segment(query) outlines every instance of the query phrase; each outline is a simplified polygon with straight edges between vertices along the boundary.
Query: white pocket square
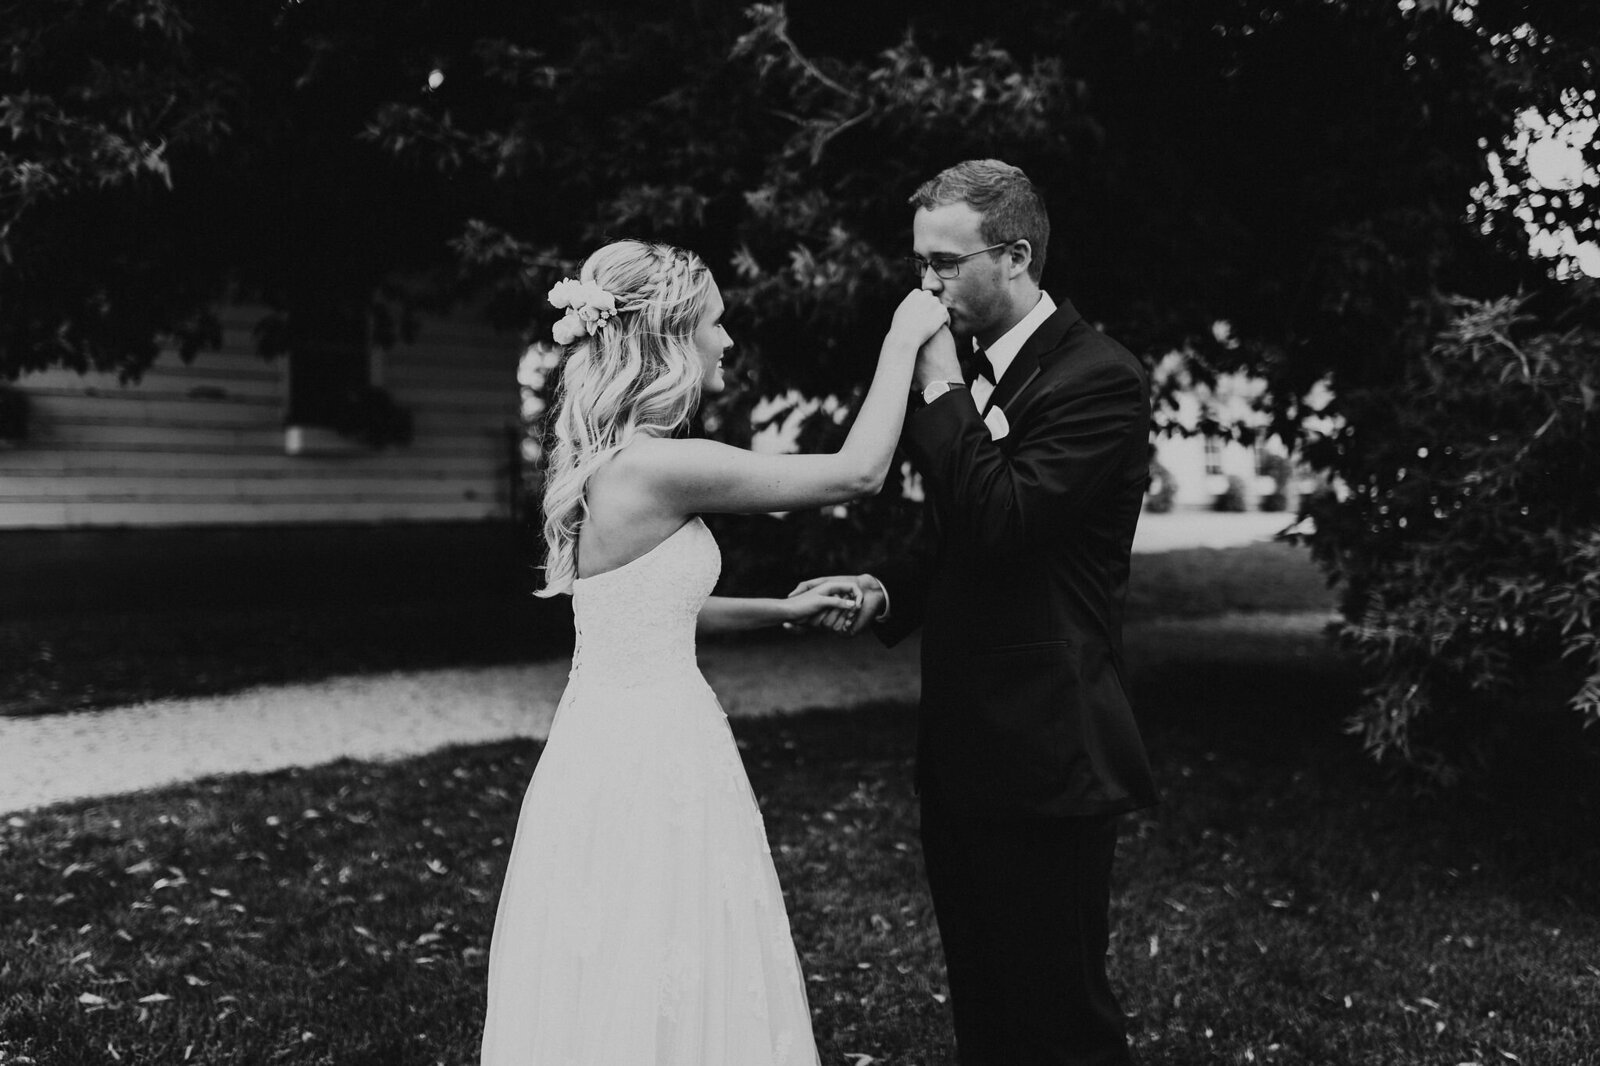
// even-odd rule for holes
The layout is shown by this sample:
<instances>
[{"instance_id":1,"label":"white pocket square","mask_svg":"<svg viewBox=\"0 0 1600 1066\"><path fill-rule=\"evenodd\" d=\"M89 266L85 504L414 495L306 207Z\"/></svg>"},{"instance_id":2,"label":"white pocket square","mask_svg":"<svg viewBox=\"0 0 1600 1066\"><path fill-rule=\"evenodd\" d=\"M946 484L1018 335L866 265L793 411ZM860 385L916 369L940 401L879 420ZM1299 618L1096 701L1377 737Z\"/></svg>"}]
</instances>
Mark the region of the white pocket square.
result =
<instances>
[{"instance_id":1,"label":"white pocket square","mask_svg":"<svg viewBox=\"0 0 1600 1066\"><path fill-rule=\"evenodd\" d=\"M1000 440L1008 434L1010 428L1003 409L999 407L992 407L984 417L984 422L989 430L993 440Z\"/></svg>"}]
</instances>

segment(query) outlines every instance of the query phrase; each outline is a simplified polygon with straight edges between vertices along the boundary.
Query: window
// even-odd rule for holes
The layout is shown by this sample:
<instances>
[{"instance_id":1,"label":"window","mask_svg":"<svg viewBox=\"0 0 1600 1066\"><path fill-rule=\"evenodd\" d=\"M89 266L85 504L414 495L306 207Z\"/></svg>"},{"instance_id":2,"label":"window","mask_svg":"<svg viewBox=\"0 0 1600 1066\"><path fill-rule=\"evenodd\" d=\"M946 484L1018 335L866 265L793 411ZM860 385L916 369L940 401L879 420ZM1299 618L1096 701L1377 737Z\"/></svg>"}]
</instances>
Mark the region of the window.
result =
<instances>
[{"instance_id":1,"label":"window","mask_svg":"<svg viewBox=\"0 0 1600 1066\"><path fill-rule=\"evenodd\" d=\"M1218 438L1207 435L1204 439L1204 470L1206 475L1219 475L1223 473L1222 458L1222 443Z\"/></svg>"},{"instance_id":2,"label":"window","mask_svg":"<svg viewBox=\"0 0 1600 1066\"><path fill-rule=\"evenodd\" d=\"M289 320L288 407L285 421L289 426L338 427L351 398L372 384L372 366L367 317L348 308L320 307L296 311Z\"/></svg>"},{"instance_id":3,"label":"window","mask_svg":"<svg viewBox=\"0 0 1600 1066\"><path fill-rule=\"evenodd\" d=\"M288 352L288 406L286 414L285 450L290 454L344 453L410 442L411 432L410 414L395 406L388 393L376 384L377 356L372 340L371 323L365 306L328 304L305 307L291 314L287 330Z\"/></svg>"}]
</instances>

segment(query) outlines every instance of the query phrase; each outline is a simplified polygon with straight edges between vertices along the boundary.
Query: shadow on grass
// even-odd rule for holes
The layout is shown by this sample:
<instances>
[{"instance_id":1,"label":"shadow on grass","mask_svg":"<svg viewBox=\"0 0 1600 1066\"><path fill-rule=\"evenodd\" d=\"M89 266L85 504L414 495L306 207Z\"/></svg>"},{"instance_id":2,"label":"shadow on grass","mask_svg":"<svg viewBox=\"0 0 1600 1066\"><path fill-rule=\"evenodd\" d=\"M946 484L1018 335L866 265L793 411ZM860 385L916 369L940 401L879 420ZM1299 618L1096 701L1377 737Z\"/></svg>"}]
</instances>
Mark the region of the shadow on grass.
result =
<instances>
[{"instance_id":1,"label":"shadow on grass","mask_svg":"<svg viewBox=\"0 0 1600 1066\"><path fill-rule=\"evenodd\" d=\"M150 699L222 694L254 686L314 681L333 676L530 661L569 653L572 645L570 605L566 602L502 595L482 595L267 606L208 606L146 611L121 610L40 616L26 620L0 620L0 661L9 665L0 675L0 715L45 714L134 703Z\"/></svg>"},{"instance_id":2,"label":"shadow on grass","mask_svg":"<svg viewBox=\"0 0 1600 1066\"><path fill-rule=\"evenodd\" d=\"M223 694L258 685L312 681L339 675L533 661L566 655L572 647L570 602L564 597L536 600L525 587L450 595L449 573L429 578L415 571L443 564L419 554L401 556L399 567L351 577L330 571L314 588L307 574L264 576L248 597L206 599L207 574L195 575L188 598L161 597L153 587L147 601L169 606L138 608L139 598L125 591L110 607L0 616L0 716L57 713L165 698ZM1273 542L1224 549L1201 548L1137 556L1128 598L1129 621L1214 615L1220 612L1317 612L1331 609L1332 597L1303 548Z\"/></svg>"}]
</instances>

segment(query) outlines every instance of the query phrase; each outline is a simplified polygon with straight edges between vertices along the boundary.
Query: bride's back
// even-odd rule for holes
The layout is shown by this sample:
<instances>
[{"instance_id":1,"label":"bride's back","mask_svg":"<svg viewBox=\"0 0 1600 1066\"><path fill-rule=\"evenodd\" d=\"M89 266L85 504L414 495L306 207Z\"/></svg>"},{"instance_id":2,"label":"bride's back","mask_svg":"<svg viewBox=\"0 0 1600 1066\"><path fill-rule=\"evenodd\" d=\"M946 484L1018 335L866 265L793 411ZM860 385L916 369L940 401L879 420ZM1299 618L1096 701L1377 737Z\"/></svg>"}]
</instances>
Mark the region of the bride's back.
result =
<instances>
[{"instance_id":1,"label":"bride's back","mask_svg":"<svg viewBox=\"0 0 1600 1066\"><path fill-rule=\"evenodd\" d=\"M688 516L664 505L659 494L651 490L649 466L637 461L640 449L670 443L643 438L616 452L590 476L585 492L586 514L578 534L577 569L579 578L588 578L619 568L649 552L677 530Z\"/></svg>"}]
</instances>

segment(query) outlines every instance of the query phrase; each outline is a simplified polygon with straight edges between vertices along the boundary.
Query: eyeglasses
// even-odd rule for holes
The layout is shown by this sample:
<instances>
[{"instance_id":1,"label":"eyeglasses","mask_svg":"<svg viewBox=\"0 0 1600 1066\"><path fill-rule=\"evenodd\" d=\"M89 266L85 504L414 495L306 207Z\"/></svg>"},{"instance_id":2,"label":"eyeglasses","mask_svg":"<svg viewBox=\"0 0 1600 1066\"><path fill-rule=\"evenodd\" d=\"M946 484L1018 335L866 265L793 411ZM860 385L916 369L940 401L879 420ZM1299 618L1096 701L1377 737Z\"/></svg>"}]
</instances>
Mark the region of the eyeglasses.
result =
<instances>
[{"instance_id":1,"label":"eyeglasses","mask_svg":"<svg viewBox=\"0 0 1600 1066\"><path fill-rule=\"evenodd\" d=\"M949 280L959 276L961 261L1004 247L1014 242L1014 239L997 243L976 251L958 256L940 256L928 259L915 254L904 256L904 260L920 280L931 266L938 278Z\"/></svg>"}]
</instances>

